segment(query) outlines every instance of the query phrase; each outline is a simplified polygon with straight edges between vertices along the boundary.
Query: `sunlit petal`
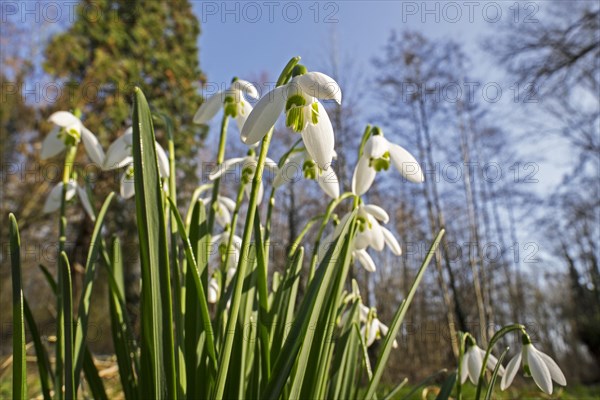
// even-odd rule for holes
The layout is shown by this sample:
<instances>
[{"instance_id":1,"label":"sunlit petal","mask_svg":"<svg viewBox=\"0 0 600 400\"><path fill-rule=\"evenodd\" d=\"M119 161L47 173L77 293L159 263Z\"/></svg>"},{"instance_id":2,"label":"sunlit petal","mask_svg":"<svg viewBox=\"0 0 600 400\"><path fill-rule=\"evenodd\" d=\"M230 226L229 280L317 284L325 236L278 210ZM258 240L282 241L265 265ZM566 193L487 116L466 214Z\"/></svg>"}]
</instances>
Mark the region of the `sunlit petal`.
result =
<instances>
[{"instance_id":1,"label":"sunlit petal","mask_svg":"<svg viewBox=\"0 0 600 400\"><path fill-rule=\"evenodd\" d=\"M512 358L508 364L506 368L506 372L501 381L501 390L504 390L509 387L512 383L520 367L521 363L522 353L520 352Z\"/></svg>"},{"instance_id":2,"label":"sunlit petal","mask_svg":"<svg viewBox=\"0 0 600 400\"><path fill-rule=\"evenodd\" d=\"M313 97L321 99L330 99L334 100L339 104L341 104L342 94L340 87L334 79L320 72L308 72L304 74L295 77L293 83L298 84L303 91Z\"/></svg>"},{"instance_id":3,"label":"sunlit petal","mask_svg":"<svg viewBox=\"0 0 600 400\"><path fill-rule=\"evenodd\" d=\"M340 192L338 179L335 173L331 167L329 170L321 172L318 176L317 179L318 184L327 195L335 199L339 197Z\"/></svg>"},{"instance_id":4,"label":"sunlit petal","mask_svg":"<svg viewBox=\"0 0 600 400\"><path fill-rule=\"evenodd\" d=\"M223 99L222 92L218 92L213 95L205 100L201 105L195 114L193 118L193 122L197 124L205 124L213 118L218 112L222 105Z\"/></svg>"},{"instance_id":5,"label":"sunlit petal","mask_svg":"<svg viewBox=\"0 0 600 400\"><path fill-rule=\"evenodd\" d=\"M352 253L356 260L358 260L365 269L366 270L370 272L374 272L376 271L376 267L374 262L370 255L363 249L359 250L356 250Z\"/></svg>"},{"instance_id":6,"label":"sunlit petal","mask_svg":"<svg viewBox=\"0 0 600 400\"><path fill-rule=\"evenodd\" d=\"M551 374L543 359L538 355L538 353L533 346L529 343L527 351L527 363L529 367L532 377L539 388L543 391L548 394L552 394L553 388Z\"/></svg>"},{"instance_id":7,"label":"sunlit petal","mask_svg":"<svg viewBox=\"0 0 600 400\"><path fill-rule=\"evenodd\" d=\"M319 114L317 124L308 123L306 129L301 132L302 138L307 151L311 158L317 163L320 168L325 170L328 169L333 158L335 139L332 124L323 106L317 100L318 114Z\"/></svg>"},{"instance_id":8,"label":"sunlit petal","mask_svg":"<svg viewBox=\"0 0 600 400\"><path fill-rule=\"evenodd\" d=\"M88 197L86 189L83 187L78 186L76 187L78 198L79 198L83 208L86 213L90 218L93 222L96 219L93 210L89 197Z\"/></svg>"},{"instance_id":9,"label":"sunlit petal","mask_svg":"<svg viewBox=\"0 0 600 400\"><path fill-rule=\"evenodd\" d=\"M169 163L169 161L166 153L163 147L157 142L155 142L156 146L155 145L156 149L159 171L161 176L164 177L168 177L170 172Z\"/></svg>"},{"instance_id":10,"label":"sunlit petal","mask_svg":"<svg viewBox=\"0 0 600 400\"><path fill-rule=\"evenodd\" d=\"M396 169L408 180L415 183L421 183L425 180L420 166L416 159L406 150L400 146L390 142L389 146L390 158Z\"/></svg>"},{"instance_id":11,"label":"sunlit petal","mask_svg":"<svg viewBox=\"0 0 600 400\"><path fill-rule=\"evenodd\" d=\"M376 171L369 166L369 161L366 157L361 157L358 162L353 175L352 182L352 192L357 195L361 195L367 192L371 186L374 180L376 175Z\"/></svg>"},{"instance_id":12,"label":"sunlit petal","mask_svg":"<svg viewBox=\"0 0 600 400\"><path fill-rule=\"evenodd\" d=\"M553 380L557 383L562 386L566 386L567 384L566 378L558 365L551 357L544 353L536 349L535 350L539 357L543 360L547 367L551 375L552 380Z\"/></svg>"},{"instance_id":13,"label":"sunlit petal","mask_svg":"<svg viewBox=\"0 0 600 400\"><path fill-rule=\"evenodd\" d=\"M246 94L252 98L257 99L259 95L257 90L255 86L250 82L245 80L239 79L238 79L231 84L231 89L238 90L239 90Z\"/></svg>"},{"instance_id":14,"label":"sunlit petal","mask_svg":"<svg viewBox=\"0 0 600 400\"><path fill-rule=\"evenodd\" d=\"M83 126L81 126L81 136L85 150L92 162L100 167L104 165L105 156L104 151L96 136L93 133Z\"/></svg>"},{"instance_id":15,"label":"sunlit petal","mask_svg":"<svg viewBox=\"0 0 600 400\"><path fill-rule=\"evenodd\" d=\"M122 135L113 142L109 147L106 154L103 167L104 170L109 170L123 167L133 162L133 158L131 155L131 137L128 135Z\"/></svg>"},{"instance_id":16,"label":"sunlit petal","mask_svg":"<svg viewBox=\"0 0 600 400\"><path fill-rule=\"evenodd\" d=\"M48 121L53 123L58 126L65 128L70 127L74 125L80 125L81 123L80 119L73 114L69 112L65 111L59 111L50 115Z\"/></svg>"},{"instance_id":17,"label":"sunlit petal","mask_svg":"<svg viewBox=\"0 0 600 400\"><path fill-rule=\"evenodd\" d=\"M244 125L241 133L242 141L248 145L254 144L260 141L275 124L285 105L287 89L285 85L276 88L265 95L260 99L248 117Z\"/></svg>"},{"instance_id":18,"label":"sunlit petal","mask_svg":"<svg viewBox=\"0 0 600 400\"><path fill-rule=\"evenodd\" d=\"M401 249L400 245L392 233L387 228L383 227L381 227L385 242L393 253L398 256L401 255Z\"/></svg>"},{"instance_id":19,"label":"sunlit petal","mask_svg":"<svg viewBox=\"0 0 600 400\"><path fill-rule=\"evenodd\" d=\"M45 138L42 144L41 157L42 161L55 156L65 150L65 145L63 140L59 137L60 127L54 127L48 134Z\"/></svg>"},{"instance_id":20,"label":"sunlit petal","mask_svg":"<svg viewBox=\"0 0 600 400\"><path fill-rule=\"evenodd\" d=\"M120 194L123 199L128 199L134 196L135 192L135 184L133 175L130 176L130 168L128 168L125 173L124 172L121 179L120 188Z\"/></svg>"}]
</instances>

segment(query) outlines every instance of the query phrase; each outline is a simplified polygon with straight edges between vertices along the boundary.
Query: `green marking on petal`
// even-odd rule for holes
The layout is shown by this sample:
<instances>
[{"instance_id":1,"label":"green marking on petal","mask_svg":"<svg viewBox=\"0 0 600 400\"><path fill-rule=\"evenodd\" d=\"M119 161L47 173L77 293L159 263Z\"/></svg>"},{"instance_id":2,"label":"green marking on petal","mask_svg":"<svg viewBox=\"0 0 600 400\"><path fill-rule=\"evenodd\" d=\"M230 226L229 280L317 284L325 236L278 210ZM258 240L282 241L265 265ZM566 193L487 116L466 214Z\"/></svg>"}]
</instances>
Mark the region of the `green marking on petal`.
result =
<instances>
[{"instance_id":1,"label":"green marking on petal","mask_svg":"<svg viewBox=\"0 0 600 400\"><path fill-rule=\"evenodd\" d=\"M380 158L371 158L369 161L369 166L373 168L378 172L382 171L383 170L387 171L389 169L390 165L390 156L389 152L385 152Z\"/></svg>"},{"instance_id":2,"label":"green marking on petal","mask_svg":"<svg viewBox=\"0 0 600 400\"><path fill-rule=\"evenodd\" d=\"M319 111L318 104L317 102L313 102L311 106L311 120L314 126L315 125L318 123Z\"/></svg>"},{"instance_id":3,"label":"green marking on petal","mask_svg":"<svg viewBox=\"0 0 600 400\"><path fill-rule=\"evenodd\" d=\"M308 179L316 180L319 172L317 164L312 160L306 160L303 165L303 173L305 178Z\"/></svg>"}]
</instances>

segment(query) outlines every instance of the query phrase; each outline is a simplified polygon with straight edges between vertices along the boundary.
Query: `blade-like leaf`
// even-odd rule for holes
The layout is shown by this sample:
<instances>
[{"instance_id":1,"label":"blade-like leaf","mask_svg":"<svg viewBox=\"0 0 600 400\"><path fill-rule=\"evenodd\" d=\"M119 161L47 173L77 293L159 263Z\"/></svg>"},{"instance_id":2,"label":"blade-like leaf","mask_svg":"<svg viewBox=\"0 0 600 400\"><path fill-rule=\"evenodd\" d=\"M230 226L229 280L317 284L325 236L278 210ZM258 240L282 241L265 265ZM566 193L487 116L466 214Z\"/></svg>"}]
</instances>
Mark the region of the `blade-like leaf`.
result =
<instances>
[{"instance_id":1,"label":"blade-like leaf","mask_svg":"<svg viewBox=\"0 0 600 400\"><path fill-rule=\"evenodd\" d=\"M335 272L337 263L337 257L347 252L350 247L350 240L346 237L352 237L354 229L355 214L348 221L333 246L329 248L309 287L285 342L282 350L273 367L273 374L265 391L261 398L278 399L296 361L299 361L297 371L301 369L302 364L306 368L311 344L314 336L314 330L308 328L316 326L320 313L331 287L330 283ZM297 355L301 348L303 354ZM297 383L298 389L301 384Z\"/></svg>"},{"instance_id":2,"label":"blade-like leaf","mask_svg":"<svg viewBox=\"0 0 600 400\"><path fill-rule=\"evenodd\" d=\"M9 215L10 223L10 248L13 304L13 399L27 399L26 349L23 302L24 300L23 295L21 275L20 244L20 238L18 225L15 217L12 213Z\"/></svg>"},{"instance_id":3,"label":"blade-like leaf","mask_svg":"<svg viewBox=\"0 0 600 400\"><path fill-rule=\"evenodd\" d=\"M491 400L493 392L493 389L498 376L499 376L499 372L503 362L509 350L508 346L503 352L499 358L493 371L489 386L486 393L485 400ZM485 368L485 366L482 367Z\"/></svg>"},{"instance_id":4,"label":"blade-like leaf","mask_svg":"<svg viewBox=\"0 0 600 400\"><path fill-rule=\"evenodd\" d=\"M130 400L136 400L139 398L137 376L132 365L136 365L137 356L134 350L135 346L133 339L133 333L129 326L123 301L124 295L124 289L123 258L119 239L115 237L112 244L112 257L110 258L109 277L109 306L111 321L111 331L115 353L119 370L119 375L125 399Z\"/></svg>"},{"instance_id":5,"label":"blade-like leaf","mask_svg":"<svg viewBox=\"0 0 600 400\"><path fill-rule=\"evenodd\" d=\"M436 398L436 400L448 400L451 394L453 388L455 384L457 378L457 374L456 371L453 371L444 382Z\"/></svg>"},{"instance_id":6,"label":"blade-like leaf","mask_svg":"<svg viewBox=\"0 0 600 400\"><path fill-rule=\"evenodd\" d=\"M403 320L414 297L415 293L436 250L445 231L443 228L437 235L428 252L416 276L406 297L401 304L394 317L393 321L385 338L384 344L380 355L372 378L369 384L365 397L367 400L373 398L377 387L385 369L386 364L392 349L393 343L397 335Z\"/></svg>"},{"instance_id":7,"label":"blade-like leaf","mask_svg":"<svg viewBox=\"0 0 600 400\"><path fill-rule=\"evenodd\" d=\"M152 117L145 97L140 88L135 88L133 111L133 144L132 149L134 164L136 209L142 277L141 312L141 366L140 387L143 398L176 398L174 343L172 320L172 311L168 247L161 178L159 174Z\"/></svg>"},{"instance_id":8,"label":"blade-like leaf","mask_svg":"<svg viewBox=\"0 0 600 400\"><path fill-rule=\"evenodd\" d=\"M96 366L94 363L92 354L89 351L88 347L84 343L83 350L83 369L85 377L92 395L93 399L98 400L108 400L102 379L100 377Z\"/></svg>"},{"instance_id":9,"label":"blade-like leaf","mask_svg":"<svg viewBox=\"0 0 600 400\"><path fill-rule=\"evenodd\" d=\"M48 378L53 379L51 367L47 351L42 342L38 327L26 299L24 297L24 315L32 337L36 354L40 383L44 400L50 400L51 396L50 387Z\"/></svg>"},{"instance_id":10,"label":"blade-like leaf","mask_svg":"<svg viewBox=\"0 0 600 400\"><path fill-rule=\"evenodd\" d=\"M63 319L64 324L63 329L64 357L64 375L65 399L70 400L74 399L76 394L76 389L74 380L73 349L73 322L72 299L72 292L71 269L66 253L62 250L59 260L59 273L61 277L62 285L59 286L62 293Z\"/></svg>"},{"instance_id":11,"label":"blade-like leaf","mask_svg":"<svg viewBox=\"0 0 600 400\"><path fill-rule=\"evenodd\" d=\"M111 202L115 194L111 192L106 199L100 211L97 216L91 239L86 262L84 280L78 310L78 315L76 329L74 339L74 367L75 387L78 387L79 378L83 363L83 350L87 331L91 296L96 273L96 262L99 255L101 244L101 231L106 213Z\"/></svg>"}]
</instances>

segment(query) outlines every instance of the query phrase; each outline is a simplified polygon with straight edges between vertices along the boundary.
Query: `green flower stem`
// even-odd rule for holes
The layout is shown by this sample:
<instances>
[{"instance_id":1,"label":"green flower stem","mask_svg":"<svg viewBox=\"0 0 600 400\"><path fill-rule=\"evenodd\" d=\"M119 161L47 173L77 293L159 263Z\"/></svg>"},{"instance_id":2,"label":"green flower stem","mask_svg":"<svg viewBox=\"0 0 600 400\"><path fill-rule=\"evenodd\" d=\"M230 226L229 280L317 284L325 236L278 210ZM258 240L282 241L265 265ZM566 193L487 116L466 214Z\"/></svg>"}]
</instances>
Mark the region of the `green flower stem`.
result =
<instances>
[{"instance_id":1,"label":"green flower stem","mask_svg":"<svg viewBox=\"0 0 600 400\"><path fill-rule=\"evenodd\" d=\"M227 132L229 117L226 113L223 113L221 124L221 129L220 133L219 146L216 163L219 168L224 161L225 151L227 136ZM220 182L220 177L215 179L213 183L213 188L211 201L209 211L207 222L208 230L209 235L212 235L213 225L214 227L215 214L217 205L216 204L219 192Z\"/></svg>"},{"instance_id":2,"label":"green flower stem","mask_svg":"<svg viewBox=\"0 0 600 400\"><path fill-rule=\"evenodd\" d=\"M337 199L333 199L329 204L324 217L316 238L314 246L310 265L309 274L308 284L311 282L314 276L317 263L318 259L318 251L324 231L336 207L344 200L350 197L353 197L355 194L348 192L343 194L339 197Z\"/></svg>"},{"instance_id":3,"label":"green flower stem","mask_svg":"<svg viewBox=\"0 0 600 400\"><path fill-rule=\"evenodd\" d=\"M362 137L358 152L358 157L359 159L362 155L364 150L364 147L368 139L371 135L371 131L372 129L371 125L367 125L363 134Z\"/></svg>"},{"instance_id":4,"label":"green flower stem","mask_svg":"<svg viewBox=\"0 0 600 400\"><path fill-rule=\"evenodd\" d=\"M223 397L235 334L235 325L237 321L239 312L244 279L248 263L250 247L254 225L254 220L256 212L256 208L259 189L261 182L266 158L273 132L273 128L271 128L263 139L252 184L252 187L242 242L242 248L240 252L240 259L236 274L234 291L232 296L230 314L227 323L225 339L221 354L217 379L214 395L213 399L222 399ZM285 85L291 74L291 69L299 62L299 57L294 57L285 67L277 82L277 86Z\"/></svg>"},{"instance_id":5,"label":"green flower stem","mask_svg":"<svg viewBox=\"0 0 600 400\"><path fill-rule=\"evenodd\" d=\"M490 341L485 355L483 361L478 382L476 394L475 398L478 399L480 398L481 392L483 386L485 373L486 369L487 361L492 350L495 345L502 337L511 332L516 331L520 331L527 336L524 325L518 324L512 324L504 327L494 334Z\"/></svg>"},{"instance_id":6,"label":"green flower stem","mask_svg":"<svg viewBox=\"0 0 600 400\"><path fill-rule=\"evenodd\" d=\"M237 220L239 215L239 211L243 200L244 192L244 185L240 185L238 191L236 199L236 204L229 228L229 236L225 254L223 262L222 268L226 276L227 267L233 243L233 239L236 231Z\"/></svg>"},{"instance_id":7,"label":"green flower stem","mask_svg":"<svg viewBox=\"0 0 600 400\"><path fill-rule=\"evenodd\" d=\"M73 171L75 158L77 150L77 146L68 146L66 152L63 171L62 182L62 190L59 223L59 241L57 263L57 279L59 290L57 297L57 310L56 341L55 386L58 400L63 398L63 369L65 358L64 327L64 320L63 293L64 289L63 274L61 274L61 254L65 250L67 221L66 218L66 197L68 185Z\"/></svg>"}]
</instances>

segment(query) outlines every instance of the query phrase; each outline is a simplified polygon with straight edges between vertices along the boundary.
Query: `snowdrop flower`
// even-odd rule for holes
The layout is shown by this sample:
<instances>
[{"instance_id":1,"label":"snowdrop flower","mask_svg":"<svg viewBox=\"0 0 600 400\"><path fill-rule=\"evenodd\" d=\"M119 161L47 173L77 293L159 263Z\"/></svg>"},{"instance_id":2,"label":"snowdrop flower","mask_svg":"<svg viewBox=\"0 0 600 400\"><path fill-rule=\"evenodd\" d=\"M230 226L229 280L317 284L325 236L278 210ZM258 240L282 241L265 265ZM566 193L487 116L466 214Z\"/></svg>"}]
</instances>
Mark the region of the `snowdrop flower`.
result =
<instances>
[{"instance_id":1,"label":"snowdrop flower","mask_svg":"<svg viewBox=\"0 0 600 400\"><path fill-rule=\"evenodd\" d=\"M335 199L339 197L339 181L334 169L329 169L325 171L320 168L315 161L311 158L306 149L295 152L289 156L282 167L278 172L272 185L277 188L287 182L295 180L298 172L301 169L303 176L307 179L316 180L324 192L329 196Z\"/></svg>"},{"instance_id":2,"label":"snowdrop flower","mask_svg":"<svg viewBox=\"0 0 600 400\"><path fill-rule=\"evenodd\" d=\"M461 365L460 377L461 383L465 383L468 377L472 384L477 385L483 364L483 360L485 356L486 351L477 346L474 340L470 336L467 342L468 348L463 357ZM496 357L491 354L487 358L486 367L493 371L496 367L498 361ZM505 372L504 367L500 366L498 372L498 376L503 376Z\"/></svg>"},{"instance_id":3,"label":"snowdrop flower","mask_svg":"<svg viewBox=\"0 0 600 400\"><path fill-rule=\"evenodd\" d=\"M235 273L239 261L242 244L242 239L238 236L234 234L230 253L228 259L228 278ZM222 233L212 237L211 240L211 248L216 248L220 255L225 255L229 241L230 235L229 229Z\"/></svg>"},{"instance_id":4,"label":"snowdrop flower","mask_svg":"<svg viewBox=\"0 0 600 400\"><path fill-rule=\"evenodd\" d=\"M215 206L215 220L221 227L226 228L231 224L232 214L236 207L235 201L229 198L224 196L218 195L217 200ZM201 199L201 201L208 206L210 205L211 199L210 197Z\"/></svg>"},{"instance_id":5,"label":"snowdrop flower","mask_svg":"<svg viewBox=\"0 0 600 400\"><path fill-rule=\"evenodd\" d=\"M358 229L353 242L352 258L360 263L367 271L372 272L376 271L376 266L372 258L366 251L368 247L372 247L378 251L382 251L387 244L394 255L401 255L401 249L400 245L392 233L386 228L382 226L379 221L386 223L390 220L387 212L377 205L361 204L358 208L357 215ZM324 255L328 245L339 236L344 226L351 214L349 213L344 216L336 227L333 233L324 240L319 250L319 254Z\"/></svg>"},{"instance_id":6,"label":"snowdrop flower","mask_svg":"<svg viewBox=\"0 0 600 400\"><path fill-rule=\"evenodd\" d=\"M81 141L83 141L84 147L91 161L101 166L104 161L104 152L96 136L84 126L81 120L70 112L63 111L59 111L52 114L48 120L56 125L46 137L42 144L41 159L47 159L57 155L65 150L69 146L75 146Z\"/></svg>"},{"instance_id":7,"label":"snowdrop flower","mask_svg":"<svg viewBox=\"0 0 600 400\"><path fill-rule=\"evenodd\" d=\"M199 124L205 124L214 117L222 106L226 115L230 116L236 120L240 133L248 116L252 110L252 106L245 99L244 94L254 99L258 99L258 94L257 90L253 84L247 81L234 78L229 88L224 91L220 91L205 100L194 115L193 122Z\"/></svg>"},{"instance_id":8,"label":"snowdrop flower","mask_svg":"<svg viewBox=\"0 0 600 400\"><path fill-rule=\"evenodd\" d=\"M361 327L361 333L367 347L369 347L377 340L388 335L389 328L377 318L375 312L371 312L371 309L360 303L360 321L365 324ZM394 340L393 344L393 348L398 348L397 340Z\"/></svg>"},{"instance_id":9,"label":"snowdrop flower","mask_svg":"<svg viewBox=\"0 0 600 400\"><path fill-rule=\"evenodd\" d=\"M544 392L551 395L553 391L553 387L552 380L562 386L566 386L566 379L560 368L552 358L535 348L527 336L523 334L523 344L522 351L510 360L506 368L506 372L501 382L501 390L504 390L510 386L522 363L526 374L531 376L538 387Z\"/></svg>"},{"instance_id":10,"label":"snowdrop flower","mask_svg":"<svg viewBox=\"0 0 600 400\"><path fill-rule=\"evenodd\" d=\"M66 192L65 201L70 201L77 195L86 213L92 221L95 221L95 216L93 212L91 204L85 189L77 185L74 180L68 180ZM63 182L60 182L53 187L45 201L42 213L51 213L56 211L60 208L63 191Z\"/></svg>"},{"instance_id":11,"label":"snowdrop flower","mask_svg":"<svg viewBox=\"0 0 600 400\"><path fill-rule=\"evenodd\" d=\"M424 179L423 174L419 165L415 158L406 150L397 144L392 143L385 139L381 131L378 127L373 127L373 133L365 144L363 153L360 158L355 168L352 183L352 189L353 193L360 195L364 194L371 186L375 178L377 172L384 170L388 170L391 163L407 180L417 183L422 183Z\"/></svg>"},{"instance_id":12,"label":"snowdrop flower","mask_svg":"<svg viewBox=\"0 0 600 400\"><path fill-rule=\"evenodd\" d=\"M247 196L250 197L252 182L258 162L257 159L256 154L253 149L250 149L246 157L233 158L225 161L220 165L208 176L211 181L222 177L223 174L236 171L238 167L241 167L241 184L244 185L244 189ZM273 160L267 157L265 161L265 168L275 175L278 171L277 164ZM258 204L260 204L263 196L264 188L261 179L258 196Z\"/></svg>"},{"instance_id":13,"label":"snowdrop flower","mask_svg":"<svg viewBox=\"0 0 600 400\"><path fill-rule=\"evenodd\" d=\"M132 151L133 132L131 127L126 130L124 134L115 140L108 148L102 169L105 170L110 170L125 167L127 167L120 180L120 195L125 199L131 198L135 194L134 173ZM169 177L169 162L165 151L159 143L155 141L159 172L164 177Z\"/></svg>"},{"instance_id":14,"label":"snowdrop flower","mask_svg":"<svg viewBox=\"0 0 600 400\"><path fill-rule=\"evenodd\" d=\"M209 281L208 284L207 299L208 303L215 304L217 301L219 296L220 290L219 284L217 279L213 276Z\"/></svg>"},{"instance_id":15,"label":"snowdrop flower","mask_svg":"<svg viewBox=\"0 0 600 400\"><path fill-rule=\"evenodd\" d=\"M342 95L338 84L330 77L319 72L307 72L306 67L297 64L292 73L293 77L289 83L278 87L268 93L259 100L254 109L250 114L242 130L242 140L249 145L259 142L275 124L280 114L285 113L286 126L295 132L300 133L307 151L320 168L326 170L329 166L332 160L334 152L334 132L329 118L323 106L317 99L333 99L340 105Z\"/></svg>"}]
</instances>

